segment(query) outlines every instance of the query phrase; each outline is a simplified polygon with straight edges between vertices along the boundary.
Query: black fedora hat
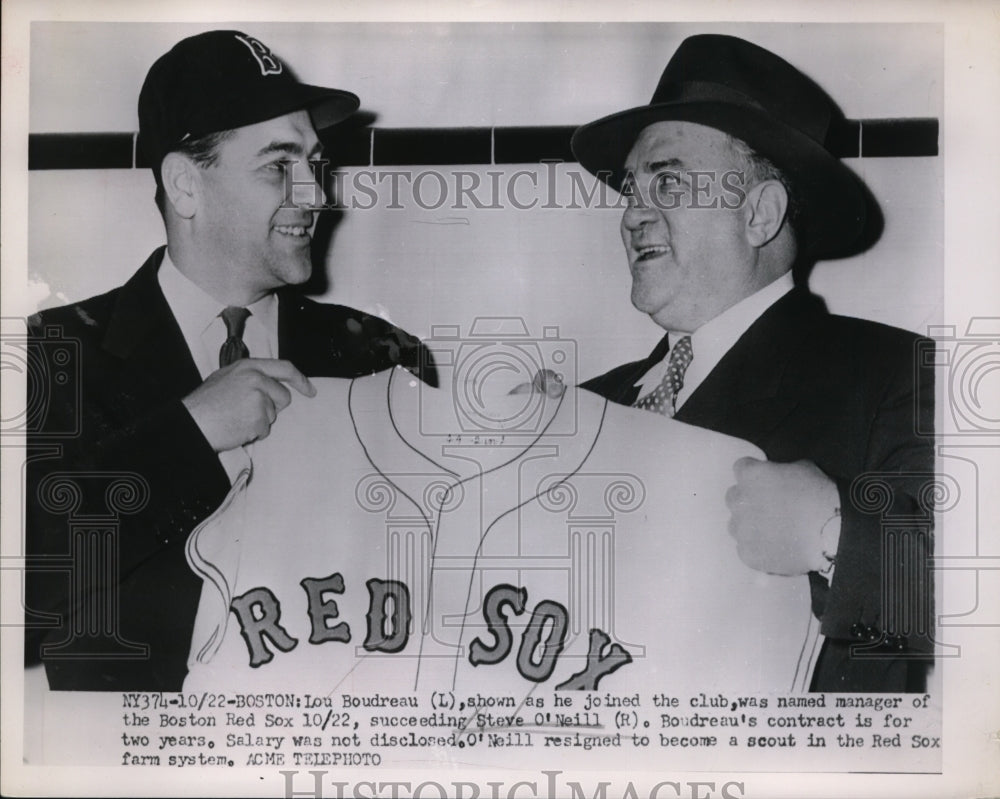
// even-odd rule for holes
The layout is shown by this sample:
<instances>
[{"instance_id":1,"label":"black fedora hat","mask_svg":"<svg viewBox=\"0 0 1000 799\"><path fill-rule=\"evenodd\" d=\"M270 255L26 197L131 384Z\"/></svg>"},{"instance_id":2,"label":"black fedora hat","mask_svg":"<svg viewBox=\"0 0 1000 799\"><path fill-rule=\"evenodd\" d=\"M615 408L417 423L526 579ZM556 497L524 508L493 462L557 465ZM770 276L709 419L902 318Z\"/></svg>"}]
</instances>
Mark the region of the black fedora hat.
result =
<instances>
[{"instance_id":1,"label":"black fedora hat","mask_svg":"<svg viewBox=\"0 0 1000 799\"><path fill-rule=\"evenodd\" d=\"M578 128L572 138L572 150L584 168L618 190L624 177L624 162L642 129L659 121L683 121L706 125L746 142L752 149L779 167L789 178L800 205L800 217L795 226L800 249L814 257L829 257L849 253L865 226L866 195L858 177L827 149L827 137L842 117L838 108L823 90L791 64L767 50L736 37L708 34L685 38L668 63L649 104L608 116Z\"/></svg>"}]
</instances>

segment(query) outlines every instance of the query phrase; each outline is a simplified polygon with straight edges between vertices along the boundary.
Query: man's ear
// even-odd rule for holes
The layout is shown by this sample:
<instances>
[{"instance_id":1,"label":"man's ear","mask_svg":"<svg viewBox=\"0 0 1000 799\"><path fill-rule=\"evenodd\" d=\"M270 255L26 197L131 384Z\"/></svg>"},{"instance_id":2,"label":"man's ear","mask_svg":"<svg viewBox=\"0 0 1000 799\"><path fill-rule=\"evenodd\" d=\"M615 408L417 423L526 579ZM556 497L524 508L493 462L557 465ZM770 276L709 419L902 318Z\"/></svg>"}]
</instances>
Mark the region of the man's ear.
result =
<instances>
[{"instance_id":1,"label":"man's ear","mask_svg":"<svg viewBox=\"0 0 1000 799\"><path fill-rule=\"evenodd\" d=\"M161 177L167 201L177 215L186 219L192 218L196 210L200 185L200 177L197 166L188 157L175 152L166 154L161 164Z\"/></svg>"},{"instance_id":2,"label":"man's ear","mask_svg":"<svg viewBox=\"0 0 1000 799\"><path fill-rule=\"evenodd\" d=\"M788 194L783 184L777 180L766 180L754 185L747 193L745 208L747 212L746 227L748 243L757 248L762 247L772 240L779 232L784 221L788 206Z\"/></svg>"}]
</instances>

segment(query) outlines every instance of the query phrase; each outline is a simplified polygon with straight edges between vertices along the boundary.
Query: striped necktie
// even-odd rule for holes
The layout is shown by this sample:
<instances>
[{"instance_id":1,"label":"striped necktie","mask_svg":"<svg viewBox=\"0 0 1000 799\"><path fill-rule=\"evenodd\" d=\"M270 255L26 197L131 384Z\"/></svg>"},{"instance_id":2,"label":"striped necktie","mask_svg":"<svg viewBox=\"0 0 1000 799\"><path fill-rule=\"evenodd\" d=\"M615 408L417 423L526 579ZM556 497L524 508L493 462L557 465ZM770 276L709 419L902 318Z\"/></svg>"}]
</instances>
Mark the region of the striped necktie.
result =
<instances>
[{"instance_id":1,"label":"striped necktie","mask_svg":"<svg viewBox=\"0 0 1000 799\"><path fill-rule=\"evenodd\" d=\"M226 326L227 337L219 351L219 368L227 366L236 361L249 357L249 351L243 339L246 321L251 312L247 308L230 306L224 309L220 314Z\"/></svg>"},{"instance_id":2,"label":"striped necktie","mask_svg":"<svg viewBox=\"0 0 1000 799\"><path fill-rule=\"evenodd\" d=\"M676 411L676 398L684 383L684 375L693 358L690 336L684 336L675 344L670 353L666 373L661 381L654 390L634 403L633 407L651 411L673 417Z\"/></svg>"}]
</instances>

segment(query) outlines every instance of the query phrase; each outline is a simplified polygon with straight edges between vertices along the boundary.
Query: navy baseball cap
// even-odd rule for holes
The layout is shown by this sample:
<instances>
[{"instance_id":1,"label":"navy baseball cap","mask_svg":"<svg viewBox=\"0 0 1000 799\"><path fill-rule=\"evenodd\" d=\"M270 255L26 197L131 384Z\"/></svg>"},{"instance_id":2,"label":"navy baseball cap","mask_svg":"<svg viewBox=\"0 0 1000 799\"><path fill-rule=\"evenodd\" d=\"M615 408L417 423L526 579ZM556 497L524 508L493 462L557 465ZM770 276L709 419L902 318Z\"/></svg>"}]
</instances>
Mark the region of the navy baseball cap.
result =
<instances>
[{"instance_id":1,"label":"navy baseball cap","mask_svg":"<svg viewBox=\"0 0 1000 799\"><path fill-rule=\"evenodd\" d=\"M359 98L351 92L300 83L287 67L258 39L235 30L215 30L183 39L154 63L147 74L138 101L139 131L137 150L147 165L151 166L159 184L161 159L184 141L261 122L302 109L308 110L316 130L321 131L350 116L360 106Z\"/></svg>"}]
</instances>

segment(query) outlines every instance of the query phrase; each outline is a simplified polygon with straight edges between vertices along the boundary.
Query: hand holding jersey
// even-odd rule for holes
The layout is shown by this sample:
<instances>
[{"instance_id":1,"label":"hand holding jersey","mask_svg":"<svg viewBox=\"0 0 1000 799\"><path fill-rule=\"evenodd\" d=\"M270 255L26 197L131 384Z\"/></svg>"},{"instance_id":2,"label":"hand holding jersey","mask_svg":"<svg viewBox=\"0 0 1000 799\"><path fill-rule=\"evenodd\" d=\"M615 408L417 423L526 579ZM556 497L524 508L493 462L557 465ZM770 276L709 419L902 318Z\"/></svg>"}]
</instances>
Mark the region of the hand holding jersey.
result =
<instances>
[{"instance_id":1,"label":"hand holding jersey","mask_svg":"<svg viewBox=\"0 0 1000 799\"><path fill-rule=\"evenodd\" d=\"M315 388L309 380L287 360L247 358L228 365L211 374L203 383L182 401L208 442L216 452L224 452L254 441L266 438L279 413L291 403L293 397L287 385L305 397L315 396Z\"/></svg>"}]
</instances>

